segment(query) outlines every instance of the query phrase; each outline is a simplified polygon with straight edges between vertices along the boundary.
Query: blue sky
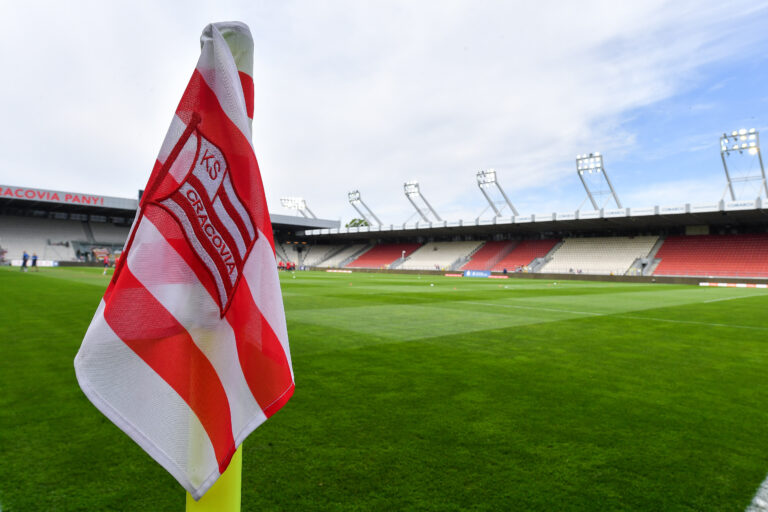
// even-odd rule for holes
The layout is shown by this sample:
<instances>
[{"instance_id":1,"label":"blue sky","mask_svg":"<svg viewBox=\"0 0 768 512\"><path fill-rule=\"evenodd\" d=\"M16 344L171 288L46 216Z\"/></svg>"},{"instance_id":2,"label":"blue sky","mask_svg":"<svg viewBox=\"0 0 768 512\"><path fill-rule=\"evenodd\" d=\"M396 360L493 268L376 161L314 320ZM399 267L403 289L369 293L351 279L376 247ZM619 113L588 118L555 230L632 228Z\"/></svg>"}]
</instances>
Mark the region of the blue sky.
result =
<instances>
[{"instance_id":1,"label":"blue sky","mask_svg":"<svg viewBox=\"0 0 768 512\"><path fill-rule=\"evenodd\" d=\"M625 153L620 153L612 164L617 184L627 191L628 198L638 197L705 202L722 197L726 182L720 155L718 137L725 131L743 128L764 129L768 103L768 90L764 85L768 76L768 56L749 54L707 66L696 73L696 79L668 98L643 108L627 112L624 128L635 135L635 145ZM754 157L733 155L729 160L729 168L736 172L743 170L756 171ZM759 195L753 184L736 187L737 196L751 199ZM678 191L661 192L670 182L674 186L680 182L694 182ZM655 184L660 195L646 196L638 182L652 190ZM650 183L642 178L647 175L653 179Z\"/></svg>"},{"instance_id":2,"label":"blue sky","mask_svg":"<svg viewBox=\"0 0 768 512\"><path fill-rule=\"evenodd\" d=\"M495 167L501 184L522 214L575 210L586 197L576 174L574 159L577 153L600 151L623 206L716 202L726 187L717 138L725 130L754 127L763 132L768 124L768 4L749 2L617 2L590 0L579 2L535 2L450 1L440 2L371 1L278 2L225 0L217 2L132 2L129 6L87 1L0 4L0 16L6 23L0 38L0 64L9 72L0 84L0 183L130 197L143 188L179 98L198 57L198 36L207 22L234 19L250 24L255 44L255 97L254 143L263 173L270 210L281 214L280 196L302 196L318 216L347 221L356 214L345 198L348 190L359 189L363 198L385 223L402 223L415 213L403 194L402 182L416 178L427 198L445 219L474 218L487 206L473 178L477 169ZM739 194L752 199L758 191L744 188Z\"/></svg>"}]
</instances>

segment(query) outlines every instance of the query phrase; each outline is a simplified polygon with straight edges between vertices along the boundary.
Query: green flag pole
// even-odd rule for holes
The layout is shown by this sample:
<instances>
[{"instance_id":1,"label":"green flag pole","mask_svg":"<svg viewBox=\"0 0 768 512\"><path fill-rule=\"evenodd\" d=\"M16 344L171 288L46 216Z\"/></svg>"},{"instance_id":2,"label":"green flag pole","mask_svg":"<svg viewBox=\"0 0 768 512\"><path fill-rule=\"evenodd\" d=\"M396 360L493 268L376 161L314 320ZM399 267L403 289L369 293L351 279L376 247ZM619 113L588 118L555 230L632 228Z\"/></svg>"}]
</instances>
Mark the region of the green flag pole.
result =
<instances>
[{"instance_id":1,"label":"green flag pole","mask_svg":"<svg viewBox=\"0 0 768 512\"><path fill-rule=\"evenodd\" d=\"M242 464L242 443L234 454L228 467L216 482L199 501L195 501L187 491L186 495L186 512L240 512L241 508L241 486Z\"/></svg>"}]
</instances>

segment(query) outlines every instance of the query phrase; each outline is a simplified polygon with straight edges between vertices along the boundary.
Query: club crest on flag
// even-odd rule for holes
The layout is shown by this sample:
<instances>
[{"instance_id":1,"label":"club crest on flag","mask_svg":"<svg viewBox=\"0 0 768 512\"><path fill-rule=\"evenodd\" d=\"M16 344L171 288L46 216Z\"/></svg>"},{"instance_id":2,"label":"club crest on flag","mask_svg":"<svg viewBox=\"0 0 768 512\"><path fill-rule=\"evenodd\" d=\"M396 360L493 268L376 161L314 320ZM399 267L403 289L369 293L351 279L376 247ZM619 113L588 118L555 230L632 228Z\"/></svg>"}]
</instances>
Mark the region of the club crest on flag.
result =
<instances>
[{"instance_id":1,"label":"club crest on flag","mask_svg":"<svg viewBox=\"0 0 768 512\"><path fill-rule=\"evenodd\" d=\"M243 266L258 235L254 228L248 209L238 196L233 186L226 158L221 149L204 136L197 127L200 118L196 115L185 132L185 137L178 141L177 148L194 148L195 156L182 182L172 193L155 201L157 205L167 210L179 223L192 250L197 256L200 267L210 275L216 286L221 316L225 314L242 273ZM179 151L174 151L174 157L178 158Z\"/></svg>"}]
</instances>

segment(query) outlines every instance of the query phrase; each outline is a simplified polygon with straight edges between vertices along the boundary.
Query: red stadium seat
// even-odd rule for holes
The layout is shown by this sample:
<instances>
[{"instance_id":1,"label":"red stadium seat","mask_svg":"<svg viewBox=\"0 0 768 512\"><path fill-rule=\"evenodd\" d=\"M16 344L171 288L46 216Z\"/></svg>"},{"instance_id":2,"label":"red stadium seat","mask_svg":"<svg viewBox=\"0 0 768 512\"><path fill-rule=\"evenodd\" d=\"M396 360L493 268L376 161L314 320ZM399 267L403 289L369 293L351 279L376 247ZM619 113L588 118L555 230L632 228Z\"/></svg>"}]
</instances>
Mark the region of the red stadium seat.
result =
<instances>
[{"instance_id":1,"label":"red stadium seat","mask_svg":"<svg viewBox=\"0 0 768 512\"><path fill-rule=\"evenodd\" d=\"M355 260L345 266L348 268L381 268L389 265L402 257L404 250L406 257L419 248L422 244L414 243L402 243L400 244L381 244L374 247L363 254Z\"/></svg>"},{"instance_id":2,"label":"red stadium seat","mask_svg":"<svg viewBox=\"0 0 768 512\"><path fill-rule=\"evenodd\" d=\"M516 246L517 242L513 241L489 241L472 256L471 260L462 266L462 270L490 270L501 258L505 256Z\"/></svg>"},{"instance_id":3,"label":"red stadium seat","mask_svg":"<svg viewBox=\"0 0 768 512\"><path fill-rule=\"evenodd\" d=\"M506 256L502 259L493 267L492 271L502 271L506 269L513 272L516 268L528 265L535 259L544 256L549 253L552 249L560 240L558 239L547 239L545 240L526 240L522 241Z\"/></svg>"},{"instance_id":4,"label":"red stadium seat","mask_svg":"<svg viewBox=\"0 0 768 512\"><path fill-rule=\"evenodd\" d=\"M654 271L654 275L728 276L742 276L759 277L768 276L768 234L745 234L743 235L707 235L671 236L666 239L655 257L662 260Z\"/></svg>"}]
</instances>

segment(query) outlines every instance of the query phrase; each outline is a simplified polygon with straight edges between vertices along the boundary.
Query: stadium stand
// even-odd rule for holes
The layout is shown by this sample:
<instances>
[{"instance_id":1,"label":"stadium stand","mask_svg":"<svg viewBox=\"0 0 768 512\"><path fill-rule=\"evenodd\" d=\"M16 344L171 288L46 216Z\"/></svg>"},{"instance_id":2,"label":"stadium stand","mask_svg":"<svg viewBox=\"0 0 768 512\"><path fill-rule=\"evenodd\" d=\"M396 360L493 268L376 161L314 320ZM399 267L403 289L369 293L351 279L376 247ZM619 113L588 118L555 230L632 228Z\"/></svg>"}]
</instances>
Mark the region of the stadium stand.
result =
<instances>
[{"instance_id":1,"label":"stadium stand","mask_svg":"<svg viewBox=\"0 0 768 512\"><path fill-rule=\"evenodd\" d=\"M344 262L366 248L367 244L351 244L353 245L343 246L342 250L332 255L325 260L319 263L317 266L325 268L337 268L342 266Z\"/></svg>"},{"instance_id":2,"label":"stadium stand","mask_svg":"<svg viewBox=\"0 0 768 512\"><path fill-rule=\"evenodd\" d=\"M469 262L462 266L462 270L491 270L497 263L514 249L518 242L514 241L488 241L476 252L472 256Z\"/></svg>"},{"instance_id":3,"label":"stadium stand","mask_svg":"<svg viewBox=\"0 0 768 512\"><path fill-rule=\"evenodd\" d=\"M124 244L127 240L129 234L130 228L129 226L119 226L111 223L89 222L90 227L94 238L94 243L119 244Z\"/></svg>"},{"instance_id":4,"label":"stadium stand","mask_svg":"<svg viewBox=\"0 0 768 512\"><path fill-rule=\"evenodd\" d=\"M544 258L560 241L560 239L546 239L542 240L524 240L520 242L505 256L498 261L490 270L499 272L505 269L509 271L514 271L519 268L527 266L537 258Z\"/></svg>"},{"instance_id":5,"label":"stadium stand","mask_svg":"<svg viewBox=\"0 0 768 512\"><path fill-rule=\"evenodd\" d=\"M420 270L434 270L438 269L445 270L452 269L456 266L463 264L463 260L473 253L482 243L482 241L461 241L459 242L430 242L421 247L411 254L399 268L403 269Z\"/></svg>"},{"instance_id":6,"label":"stadium stand","mask_svg":"<svg viewBox=\"0 0 768 512\"><path fill-rule=\"evenodd\" d=\"M653 275L721 276L735 276L768 277L768 233L756 234L726 235L685 235L667 237L656 256L660 261Z\"/></svg>"},{"instance_id":7,"label":"stadium stand","mask_svg":"<svg viewBox=\"0 0 768 512\"><path fill-rule=\"evenodd\" d=\"M316 245L308 246L305 252L303 261L305 266L317 266L332 255L341 250L346 246L338 244L333 245Z\"/></svg>"},{"instance_id":8,"label":"stadium stand","mask_svg":"<svg viewBox=\"0 0 768 512\"><path fill-rule=\"evenodd\" d=\"M71 242L88 240L81 221L15 216L0 216L0 246L7 250L6 259L20 259L25 249L29 254L36 253L41 259L60 260L75 260L75 253Z\"/></svg>"},{"instance_id":9,"label":"stadium stand","mask_svg":"<svg viewBox=\"0 0 768 512\"><path fill-rule=\"evenodd\" d=\"M278 243L275 243L275 258L277 262L282 261L284 262L288 260L288 258L285 252L284 253L284 248L282 244Z\"/></svg>"},{"instance_id":10,"label":"stadium stand","mask_svg":"<svg viewBox=\"0 0 768 512\"><path fill-rule=\"evenodd\" d=\"M282 250L282 253L287 261L300 265L301 263L301 256L297 249L298 246L294 244L283 243L279 246Z\"/></svg>"},{"instance_id":11,"label":"stadium stand","mask_svg":"<svg viewBox=\"0 0 768 512\"><path fill-rule=\"evenodd\" d=\"M422 245L418 243L400 243L398 244L381 244L374 247L362 254L358 258L346 265L346 267L357 268L378 268L387 267L401 258L403 254L407 257Z\"/></svg>"},{"instance_id":12,"label":"stadium stand","mask_svg":"<svg viewBox=\"0 0 768 512\"><path fill-rule=\"evenodd\" d=\"M563 244L553 252L550 259L541 267L540 272L545 273L571 273L623 275L634 262L638 258L646 257L657 241L658 236L640 236L636 237L606 237L584 238L570 238L564 239Z\"/></svg>"}]
</instances>

